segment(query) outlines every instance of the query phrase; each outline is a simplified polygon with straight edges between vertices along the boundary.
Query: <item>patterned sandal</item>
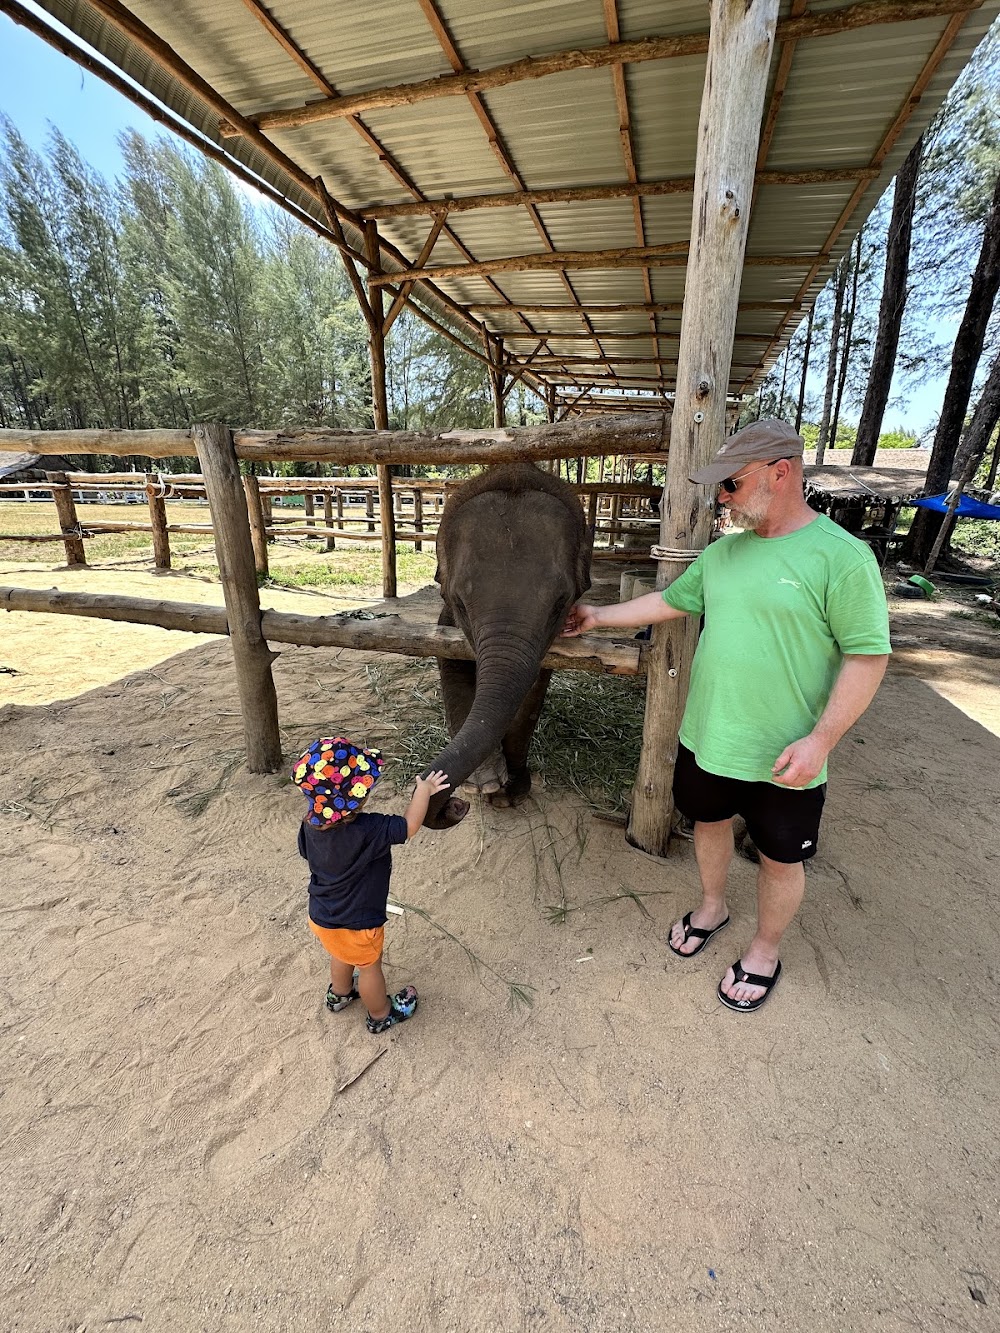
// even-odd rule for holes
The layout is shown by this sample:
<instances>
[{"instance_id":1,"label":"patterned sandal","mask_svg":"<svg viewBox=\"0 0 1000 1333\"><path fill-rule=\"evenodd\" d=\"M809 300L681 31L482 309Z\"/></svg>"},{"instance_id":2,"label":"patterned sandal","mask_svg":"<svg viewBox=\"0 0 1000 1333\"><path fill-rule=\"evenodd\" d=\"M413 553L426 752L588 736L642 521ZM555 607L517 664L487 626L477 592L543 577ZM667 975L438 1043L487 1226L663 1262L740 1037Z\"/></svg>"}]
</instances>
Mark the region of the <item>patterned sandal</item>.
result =
<instances>
[{"instance_id":1,"label":"patterned sandal","mask_svg":"<svg viewBox=\"0 0 1000 1333\"><path fill-rule=\"evenodd\" d=\"M728 925L730 920L729 915L716 927L710 930L706 930L691 926L691 919L692 913L688 912L681 920L681 925L684 933L682 943L686 943L688 939L695 938L701 941L695 949L689 952L683 952L674 946L668 937L667 943L671 951L679 957L687 959L697 956L704 948L712 937Z\"/></svg>"},{"instance_id":2,"label":"patterned sandal","mask_svg":"<svg viewBox=\"0 0 1000 1333\"><path fill-rule=\"evenodd\" d=\"M331 983L328 987L325 1001L327 1009L332 1012L339 1012L359 997L359 993L355 985L347 995L339 995L334 992Z\"/></svg>"},{"instance_id":3,"label":"patterned sandal","mask_svg":"<svg viewBox=\"0 0 1000 1333\"><path fill-rule=\"evenodd\" d=\"M378 1021L369 1014L366 1021L367 1028L370 1033L377 1035L410 1018L416 1010L418 1001L417 993L414 987L408 985L392 997L387 995L390 1005L389 1013Z\"/></svg>"}]
</instances>

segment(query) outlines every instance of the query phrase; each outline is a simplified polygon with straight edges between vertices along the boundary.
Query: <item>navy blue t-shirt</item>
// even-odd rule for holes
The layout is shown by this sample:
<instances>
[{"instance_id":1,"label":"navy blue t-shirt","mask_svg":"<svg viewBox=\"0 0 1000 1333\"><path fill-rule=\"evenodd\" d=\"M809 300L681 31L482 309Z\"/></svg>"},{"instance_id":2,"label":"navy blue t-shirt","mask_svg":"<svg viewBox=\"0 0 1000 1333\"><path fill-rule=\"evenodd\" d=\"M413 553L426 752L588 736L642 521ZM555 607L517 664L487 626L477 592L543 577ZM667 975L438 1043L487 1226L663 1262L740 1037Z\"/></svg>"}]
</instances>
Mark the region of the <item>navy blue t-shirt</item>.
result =
<instances>
[{"instance_id":1,"label":"navy blue t-shirt","mask_svg":"<svg viewBox=\"0 0 1000 1333\"><path fill-rule=\"evenodd\" d=\"M387 899L391 872L391 846L406 843L408 830L403 816L361 813L350 823L338 823L324 831L303 821L298 833L298 851L308 862L311 873L309 884L309 916L320 927L360 930L372 929L385 924Z\"/></svg>"}]
</instances>

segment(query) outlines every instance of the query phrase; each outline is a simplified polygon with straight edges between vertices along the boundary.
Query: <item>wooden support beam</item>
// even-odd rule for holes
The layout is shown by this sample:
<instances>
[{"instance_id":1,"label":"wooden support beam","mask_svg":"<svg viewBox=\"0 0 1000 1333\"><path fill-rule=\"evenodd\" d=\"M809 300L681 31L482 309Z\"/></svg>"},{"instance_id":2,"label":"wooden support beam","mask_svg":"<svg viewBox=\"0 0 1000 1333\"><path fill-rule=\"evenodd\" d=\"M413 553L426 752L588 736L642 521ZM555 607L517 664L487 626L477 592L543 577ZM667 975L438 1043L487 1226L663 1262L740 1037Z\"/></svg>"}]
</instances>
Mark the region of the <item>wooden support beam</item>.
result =
<instances>
[{"instance_id":1,"label":"wooden support beam","mask_svg":"<svg viewBox=\"0 0 1000 1333\"><path fill-rule=\"evenodd\" d=\"M711 0L711 37L701 103L691 237L667 475L661 506L660 544L672 550L698 551L708 544L715 505L714 493L692 492L689 474L707 462L725 437L727 396L739 291L752 198L755 163L780 0ZM654 625L647 675L648 683L642 748L627 833L628 841L654 855L666 854L673 815L672 783L678 735L699 629L697 616ZM657 563L656 587L664 588L689 567L684 560Z\"/></svg>"},{"instance_id":2,"label":"wooden support beam","mask_svg":"<svg viewBox=\"0 0 1000 1333\"><path fill-rule=\"evenodd\" d=\"M503 428L505 424L505 379L503 338L492 334L484 328L483 338L489 364L489 379L494 411L494 427Z\"/></svg>"},{"instance_id":3,"label":"wooden support beam","mask_svg":"<svg viewBox=\"0 0 1000 1333\"><path fill-rule=\"evenodd\" d=\"M155 474L149 473L145 479L145 492L149 509L153 540L154 564L157 569L167 570L171 568L171 557L164 495L166 488Z\"/></svg>"},{"instance_id":4,"label":"wooden support beam","mask_svg":"<svg viewBox=\"0 0 1000 1333\"><path fill-rule=\"evenodd\" d=\"M357 210L362 217L378 220L420 216L448 216L452 214L486 209L612 200L630 200L692 193L694 179L691 175L649 182L624 182L619 184L496 192L468 196L417 200L402 203L365 205ZM760 171L757 177L758 186L790 186L798 188L808 185L846 183L873 178L878 174L866 167L789 171Z\"/></svg>"},{"instance_id":5,"label":"wooden support beam","mask_svg":"<svg viewBox=\"0 0 1000 1333\"><path fill-rule=\"evenodd\" d=\"M382 328L383 336L387 336L393 324L407 302L414 285L412 281L403 284L399 289L390 307L383 320ZM431 254L443 227L445 220L443 216L435 217L429 233L414 264L415 269L424 267Z\"/></svg>"},{"instance_id":6,"label":"wooden support beam","mask_svg":"<svg viewBox=\"0 0 1000 1333\"><path fill-rule=\"evenodd\" d=\"M69 567L85 566L87 562L74 500L64 472L46 472L46 479L52 490L52 496L64 542L66 562Z\"/></svg>"},{"instance_id":7,"label":"wooden support beam","mask_svg":"<svg viewBox=\"0 0 1000 1333\"><path fill-rule=\"evenodd\" d=\"M475 653L460 629L410 621L394 614L363 622L346 613L340 616L313 616L265 610L260 615L262 633L266 641L304 646L345 648L369 652L385 652L414 657L434 657L458 660L475 660ZM194 633L231 634L229 614L223 607L112 595L0 586L0 606L3 610L61 614L148 625ZM620 641L595 635L566 640L556 638L542 662L543 668L613 675L641 675L643 668L643 649L633 640Z\"/></svg>"},{"instance_id":8,"label":"wooden support beam","mask_svg":"<svg viewBox=\"0 0 1000 1333\"><path fill-rule=\"evenodd\" d=\"M386 323L382 291L375 281L380 274L381 262L377 224L371 220L365 224L365 252L371 267L368 280L368 296L371 312L369 343L373 400L373 420L376 431L388 431L388 417L385 348L385 329ZM395 598L397 591L395 520L392 499L392 475L390 466L380 462L377 467L379 485L383 594L384 598ZM432 246L441 227L436 224L429 238Z\"/></svg>"},{"instance_id":9,"label":"wooden support beam","mask_svg":"<svg viewBox=\"0 0 1000 1333\"><path fill-rule=\"evenodd\" d=\"M590 251L551 251L504 257L471 263L446 265L429 268L410 268L369 278L369 284L375 286L420 279L439 280L445 278L480 276L497 272L635 267L645 263L661 266L685 267L686 261L687 241L653 246L629 247ZM806 256L804 262L809 263L811 256Z\"/></svg>"},{"instance_id":10,"label":"wooden support beam","mask_svg":"<svg viewBox=\"0 0 1000 1333\"><path fill-rule=\"evenodd\" d=\"M700 32L666 37L657 36L525 58L483 70L469 70L415 82L378 87L359 93L320 100L297 108L261 111L249 118L258 130L290 129L358 115L370 110L404 106L444 97L487 92L516 83L571 71L700 55L709 50L709 34ZM984 0L866 0L844 8L783 21L779 26L779 41L835 35L868 26L917 20L974 11ZM242 132L224 119L219 130L224 135ZM92 0L103 8L108 0Z\"/></svg>"},{"instance_id":11,"label":"wooden support beam","mask_svg":"<svg viewBox=\"0 0 1000 1333\"><path fill-rule=\"evenodd\" d=\"M216 555L224 593L245 737L248 769L254 773L276 772L282 759L275 689L271 669L274 658L262 634L257 579L246 499L231 434L226 426L200 423L191 430L205 481L214 530Z\"/></svg>"}]
</instances>

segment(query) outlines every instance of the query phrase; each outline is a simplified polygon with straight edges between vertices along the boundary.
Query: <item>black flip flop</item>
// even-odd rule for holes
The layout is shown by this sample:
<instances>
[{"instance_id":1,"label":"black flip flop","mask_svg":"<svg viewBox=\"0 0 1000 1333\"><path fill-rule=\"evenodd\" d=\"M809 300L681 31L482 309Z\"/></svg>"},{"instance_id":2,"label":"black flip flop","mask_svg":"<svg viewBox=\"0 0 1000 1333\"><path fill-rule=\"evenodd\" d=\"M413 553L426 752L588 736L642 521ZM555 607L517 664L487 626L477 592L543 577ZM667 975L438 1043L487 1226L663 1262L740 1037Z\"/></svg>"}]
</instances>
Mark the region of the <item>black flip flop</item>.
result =
<instances>
[{"instance_id":1,"label":"black flip flop","mask_svg":"<svg viewBox=\"0 0 1000 1333\"><path fill-rule=\"evenodd\" d=\"M688 952L682 952L673 946L668 936L667 942L670 949L676 956L687 959L697 956L704 948L712 937L726 926L730 920L729 916L715 928L707 931L690 925L692 913L688 912L682 919L681 923L684 934L682 944L687 942L688 938L696 938L702 941L695 950Z\"/></svg>"},{"instance_id":2,"label":"black flip flop","mask_svg":"<svg viewBox=\"0 0 1000 1333\"><path fill-rule=\"evenodd\" d=\"M759 974L750 974L743 969L742 960L738 959L733 965L735 983L764 987L764 994L752 1001L735 1001L724 992L721 980L718 989L718 998L728 1008L734 1011L743 1013L755 1011L763 1005L776 985L781 974L781 963L779 959L773 976L769 977Z\"/></svg>"}]
</instances>

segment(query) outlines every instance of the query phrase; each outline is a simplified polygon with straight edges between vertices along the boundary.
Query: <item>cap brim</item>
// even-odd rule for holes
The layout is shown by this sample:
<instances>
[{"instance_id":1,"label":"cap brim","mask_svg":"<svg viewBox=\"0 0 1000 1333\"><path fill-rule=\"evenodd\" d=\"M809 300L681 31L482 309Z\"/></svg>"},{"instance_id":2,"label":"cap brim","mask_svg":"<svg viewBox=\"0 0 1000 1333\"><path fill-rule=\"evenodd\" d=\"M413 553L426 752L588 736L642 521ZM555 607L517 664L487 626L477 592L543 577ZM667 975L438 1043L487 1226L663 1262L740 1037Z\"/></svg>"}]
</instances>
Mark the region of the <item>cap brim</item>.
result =
<instances>
[{"instance_id":1,"label":"cap brim","mask_svg":"<svg viewBox=\"0 0 1000 1333\"><path fill-rule=\"evenodd\" d=\"M737 460L712 464L689 475L689 479L692 483L700 485L717 485L744 466L744 461Z\"/></svg>"}]
</instances>

